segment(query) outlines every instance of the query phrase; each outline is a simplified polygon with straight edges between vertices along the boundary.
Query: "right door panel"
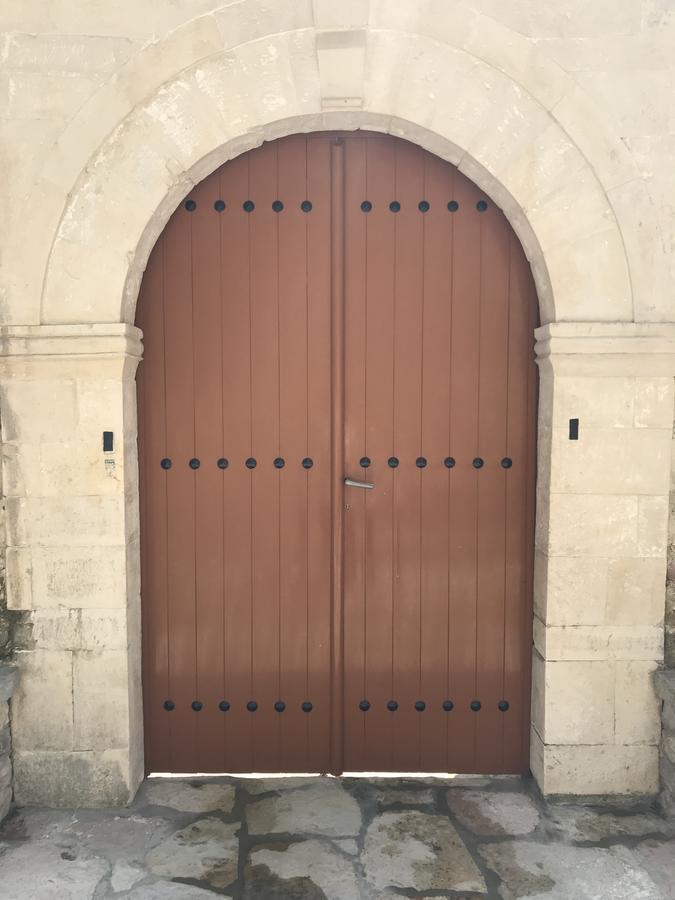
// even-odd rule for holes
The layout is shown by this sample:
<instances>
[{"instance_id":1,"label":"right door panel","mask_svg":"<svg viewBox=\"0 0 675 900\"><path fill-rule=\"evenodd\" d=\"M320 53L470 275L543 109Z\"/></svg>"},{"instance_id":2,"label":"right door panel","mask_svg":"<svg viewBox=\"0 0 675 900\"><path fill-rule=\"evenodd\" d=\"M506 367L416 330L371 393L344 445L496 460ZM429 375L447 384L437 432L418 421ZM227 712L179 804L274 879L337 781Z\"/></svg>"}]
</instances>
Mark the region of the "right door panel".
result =
<instances>
[{"instance_id":1,"label":"right door panel","mask_svg":"<svg viewBox=\"0 0 675 900\"><path fill-rule=\"evenodd\" d=\"M536 380L533 345L537 316L536 292L522 248L503 214L456 168L413 145L383 135L355 134L345 139L345 475L375 483L374 491L345 487L344 536L344 770L351 771L525 772L528 768L528 745L535 464Z\"/></svg>"}]
</instances>

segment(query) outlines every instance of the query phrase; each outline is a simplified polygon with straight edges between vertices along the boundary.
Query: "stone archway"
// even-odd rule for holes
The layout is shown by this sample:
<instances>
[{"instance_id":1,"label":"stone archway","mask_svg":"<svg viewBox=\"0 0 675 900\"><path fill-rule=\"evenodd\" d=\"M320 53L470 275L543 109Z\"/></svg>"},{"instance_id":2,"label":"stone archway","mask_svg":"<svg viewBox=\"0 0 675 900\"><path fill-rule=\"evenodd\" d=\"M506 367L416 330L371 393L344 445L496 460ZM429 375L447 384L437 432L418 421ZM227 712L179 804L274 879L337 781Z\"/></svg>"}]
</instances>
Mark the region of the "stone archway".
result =
<instances>
[{"instance_id":1,"label":"stone archway","mask_svg":"<svg viewBox=\"0 0 675 900\"><path fill-rule=\"evenodd\" d=\"M432 2L378 7L352 28L331 10L313 14L295 3L257 16L255 3L215 9L144 49L80 110L60 139L30 199L37 214L27 217L33 252L24 253L28 232L17 228L14 277L3 335L3 387L8 497L10 604L31 611L35 643L20 653L24 676L15 714L17 797L22 802L121 803L133 793L142 774L142 714L138 684L140 659L138 509L134 372L140 352L139 332L131 327L139 284L151 248L175 206L193 185L223 162L269 138L301 131L366 128L401 136L454 163L504 210L522 243L534 272L541 305L539 447L532 768L546 794L651 793L656 787L656 709L649 678L662 653L662 598L658 586L665 555L673 354L670 326L646 324L664 317L649 290L635 246L627 249L615 210L626 216L638 174L623 145L594 121L583 95L570 79L520 36L462 6L440 17ZM114 431L114 450L102 453L101 432ZM571 419L580 420L580 440L568 442ZM40 458L47 460L36 481L28 473ZM586 603L574 602L583 585Z\"/></svg>"}]
</instances>

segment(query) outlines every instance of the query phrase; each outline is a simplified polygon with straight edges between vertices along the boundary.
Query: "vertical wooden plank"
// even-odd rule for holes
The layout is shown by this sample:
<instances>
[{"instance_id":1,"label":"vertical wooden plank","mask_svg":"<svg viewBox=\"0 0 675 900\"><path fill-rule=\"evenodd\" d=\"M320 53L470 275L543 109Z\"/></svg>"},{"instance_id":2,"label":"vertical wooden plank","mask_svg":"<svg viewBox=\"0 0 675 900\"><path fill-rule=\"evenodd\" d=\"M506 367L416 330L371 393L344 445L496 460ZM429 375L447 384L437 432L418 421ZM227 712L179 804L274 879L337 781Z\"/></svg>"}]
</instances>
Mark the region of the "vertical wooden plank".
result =
<instances>
[{"instance_id":1,"label":"vertical wooden plank","mask_svg":"<svg viewBox=\"0 0 675 900\"><path fill-rule=\"evenodd\" d=\"M167 457L173 461L168 477L167 527L168 531L167 548L169 627L171 637L169 653L169 692L176 705L171 715L172 741L172 772L188 772L193 770L196 757L196 714L190 706L196 698L195 560L195 474L188 464L195 452L194 415L193 298L191 247L191 213L182 205L175 213L165 233L164 276L167 419Z\"/></svg>"},{"instance_id":2,"label":"vertical wooden plank","mask_svg":"<svg viewBox=\"0 0 675 900\"><path fill-rule=\"evenodd\" d=\"M195 565L197 668L196 699L204 705L196 717L197 739L196 771L215 772L223 770L223 717L218 705L221 699L224 671L223 620L223 555L222 474L216 463L222 452L222 308L220 266L220 215L213 207L219 196L219 180L217 174L201 182L190 195L197 205L190 215L193 300L195 458L200 464L193 474L195 489Z\"/></svg>"},{"instance_id":3,"label":"vertical wooden plank","mask_svg":"<svg viewBox=\"0 0 675 900\"><path fill-rule=\"evenodd\" d=\"M308 757L307 715L300 706L305 699L308 643L308 617L307 552L308 536L307 475L300 462L306 456L308 371L307 348L307 217L300 207L306 193L306 136L298 135L278 142L278 197L285 207L277 214L279 282L279 444L275 452L286 463L277 473L280 495L279 687L276 694L286 707L280 715L280 771L307 771ZM322 595L314 595L311 602L322 603Z\"/></svg>"},{"instance_id":4,"label":"vertical wooden plank","mask_svg":"<svg viewBox=\"0 0 675 900\"><path fill-rule=\"evenodd\" d=\"M311 210L303 213L307 252L306 337L305 357L308 369L306 402L307 408L307 429L304 455L314 461L313 467L305 472L306 486L304 497L307 505L307 566L306 575L307 667L304 699L313 702L312 712L307 715L308 752L306 770L312 772L326 772L335 765L339 768L339 754L335 746L331 752L331 736L341 744L340 736L331 731L331 687L342 693L342 684L331 685L330 669L341 656L339 642L332 642L332 595L331 571L332 565L333 491L331 454L333 437L331 415L333 362L331 356L332 308L330 247L332 220L332 204L330 172L332 135L320 134L307 137L306 199L312 204Z\"/></svg>"},{"instance_id":5,"label":"vertical wooden plank","mask_svg":"<svg viewBox=\"0 0 675 900\"><path fill-rule=\"evenodd\" d=\"M253 581L252 604L252 699L259 706L253 714L253 767L255 771L273 771L278 765L280 729L279 717L273 707L277 699L279 656L279 487L278 473L272 464L279 447L279 365L278 218L271 205L278 195L277 174L277 144L265 144L250 153L250 182L251 198L256 205L250 216L251 298L251 363L252 455L258 466L250 470L252 513L252 565Z\"/></svg>"},{"instance_id":6,"label":"vertical wooden plank","mask_svg":"<svg viewBox=\"0 0 675 900\"><path fill-rule=\"evenodd\" d=\"M450 634L449 656L455 708L452 712L448 764L448 771L475 772L475 742L476 716L469 704L476 699L476 658L477 472L471 461L478 456L478 390L480 268L479 249L480 222L475 205L480 196L474 186L458 173L455 180L455 198L460 207L454 215L451 364L451 455L456 461L450 477Z\"/></svg>"},{"instance_id":7,"label":"vertical wooden plank","mask_svg":"<svg viewBox=\"0 0 675 900\"><path fill-rule=\"evenodd\" d=\"M424 771L445 771L447 759L447 730L449 713L442 708L447 698L448 662L448 471L443 462L448 455L450 355L452 256L451 252L452 214L446 206L452 198L452 167L431 154L425 154L425 177L424 194L431 206L423 218L424 292L422 403L422 447L429 464L422 477L421 590L421 696L427 705L421 720L421 749L420 768Z\"/></svg>"},{"instance_id":8,"label":"vertical wooden plank","mask_svg":"<svg viewBox=\"0 0 675 900\"><path fill-rule=\"evenodd\" d=\"M366 137L357 133L345 140L345 421L344 453L345 474L355 467L364 452L366 422L365 387L367 301L366 294L366 260L367 256L366 219L359 206L366 197ZM365 572L365 492L353 491L345 495L344 544L344 636L345 770L362 771L365 765L365 720L358 703L365 698Z\"/></svg>"},{"instance_id":9,"label":"vertical wooden plank","mask_svg":"<svg viewBox=\"0 0 675 900\"><path fill-rule=\"evenodd\" d=\"M366 291L367 311L366 319L365 380L366 424L365 439L357 459L351 461L350 475L376 484L375 490L364 492L366 522L365 599L365 650L366 672L364 697L371 705L363 715L365 726L365 768L371 771L392 770L398 712L388 711L387 704L393 697L392 670L392 608L393 604L392 565L393 523L392 518L392 487L398 471L388 466L387 461L394 453L394 283L397 213L390 211L389 204L396 199L396 143L386 136L368 135L367 140L367 174L365 200L373 204L370 212L354 212L365 218L367 247ZM368 467L358 466L361 457L371 459ZM362 489L351 488L345 493L349 499Z\"/></svg>"},{"instance_id":10,"label":"vertical wooden plank","mask_svg":"<svg viewBox=\"0 0 675 900\"><path fill-rule=\"evenodd\" d=\"M231 705L224 715L226 733L225 771L244 772L252 770L252 718L245 705L252 698L251 609L252 578L251 537L251 477L244 460L252 456L251 413L250 241L249 236L250 217L241 208L249 194L249 156L240 156L223 167L221 185L222 199L228 204L221 214L221 279L223 294L222 356L223 362L223 457L229 461L228 469L221 470L223 489L225 596L224 634L225 648L225 674L222 699Z\"/></svg>"},{"instance_id":11,"label":"vertical wooden plank","mask_svg":"<svg viewBox=\"0 0 675 900\"><path fill-rule=\"evenodd\" d=\"M164 294L163 271L164 237L160 238L150 256L142 283L137 312L137 325L143 330L144 356L138 371L139 468L141 511L141 567L145 757L146 772L171 771L170 736L171 712L164 709L164 701L172 699L169 694L169 636L167 616L167 479L170 473L161 468L160 462L166 455L166 400L164 386Z\"/></svg>"},{"instance_id":12,"label":"vertical wooden plank","mask_svg":"<svg viewBox=\"0 0 675 900\"><path fill-rule=\"evenodd\" d=\"M396 319L394 376L395 440L394 454L401 462L396 471L394 517L394 697L398 702L397 721L398 735L394 757L394 768L400 771L419 771L420 757L421 713L414 706L421 700L421 558L420 554L421 488L426 471L416 466L416 460L423 456L421 425L424 294L423 285L423 214L417 205L424 200L424 165L422 151L407 142L397 144L397 193L402 209L397 215L395 287L395 315Z\"/></svg>"},{"instance_id":13,"label":"vertical wooden plank","mask_svg":"<svg viewBox=\"0 0 675 900\"><path fill-rule=\"evenodd\" d=\"M508 356L510 237L503 214L487 200L487 210L478 213L480 224L480 340L478 418L478 455L485 463L477 472L478 489L477 606L477 660L477 696L482 708L476 715L476 771L503 772L503 715L497 707L501 699L504 655L505 539L505 497L507 470L500 465L505 453L508 406Z\"/></svg>"}]
</instances>

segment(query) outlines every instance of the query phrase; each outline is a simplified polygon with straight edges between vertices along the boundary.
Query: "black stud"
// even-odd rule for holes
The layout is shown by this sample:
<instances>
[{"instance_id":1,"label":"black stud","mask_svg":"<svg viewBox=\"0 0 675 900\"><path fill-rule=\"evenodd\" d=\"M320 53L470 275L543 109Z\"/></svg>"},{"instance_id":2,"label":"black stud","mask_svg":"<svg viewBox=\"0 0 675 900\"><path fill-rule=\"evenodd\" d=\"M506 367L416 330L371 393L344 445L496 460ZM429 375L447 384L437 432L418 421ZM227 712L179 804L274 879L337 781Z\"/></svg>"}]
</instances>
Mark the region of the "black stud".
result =
<instances>
[{"instance_id":1,"label":"black stud","mask_svg":"<svg viewBox=\"0 0 675 900\"><path fill-rule=\"evenodd\" d=\"M275 468L280 469L284 467L285 465L285 461L282 457L278 457L274 460L273 464Z\"/></svg>"},{"instance_id":2,"label":"black stud","mask_svg":"<svg viewBox=\"0 0 675 900\"><path fill-rule=\"evenodd\" d=\"M366 468L370 466L371 464L371 459L365 456L360 459L359 464L362 468Z\"/></svg>"},{"instance_id":3,"label":"black stud","mask_svg":"<svg viewBox=\"0 0 675 900\"><path fill-rule=\"evenodd\" d=\"M361 203L361 207L360 207L362 211L367 213L371 211L372 209L372 204L370 201L366 200Z\"/></svg>"},{"instance_id":4,"label":"black stud","mask_svg":"<svg viewBox=\"0 0 675 900\"><path fill-rule=\"evenodd\" d=\"M303 712L307 713L311 712L313 708L313 704L309 701L305 701L301 704L301 708Z\"/></svg>"},{"instance_id":5,"label":"black stud","mask_svg":"<svg viewBox=\"0 0 675 900\"><path fill-rule=\"evenodd\" d=\"M473 459L472 464L474 468L478 469L482 468L484 464L484 460L482 458L478 457Z\"/></svg>"},{"instance_id":6,"label":"black stud","mask_svg":"<svg viewBox=\"0 0 675 900\"><path fill-rule=\"evenodd\" d=\"M246 705L246 709L250 712L254 712L258 709L258 705L256 701L249 701Z\"/></svg>"},{"instance_id":7,"label":"black stud","mask_svg":"<svg viewBox=\"0 0 675 900\"><path fill-rule=\"evenodd\" d=\"M218 707L220 711L225 712L229 711L230 707L230 704L228 700L223 700L219 702Z\"/></svg>"},{"instance_id":8,"label":"black stud","mask_svg":"<svg viewBox=\"0 0 675 900\"><path fill-rule=\"evenodd\" d=\"M200 466L200 460L196 458L193 458L189 460L189 467L194 470L198 469Z\"/></svg>"},{"instance_id":9,"label":"black stud","mask_svg":"<svg viewBox=\"0 0 675 900\"><path fill-rule=\"evenodd\" d=\"M257 466L257 462L255 458L248 458L245 462L245 466L249 469L253 469Z\"/></svg>"},{"instance_id":10,"label":"black stud","mask_svg":"<svg viewBox=\"0 0 675 900\"><path fill-rule=\"evenodd\" d=\"M455 465L455 459L452 457L446 457L444 460L444 466L447 468L453 468Z\"/></svg>"},{"instance_id":11,"label":"black stud","mask_svg":"<svg viewBox=\"0 0 675 900\"><path fill-rule=\"evenodd\" d=\"M399 212L401 208L401 205L399 201L392 201L389 205L390 212L391 211L395 213Z\"/></svg>"},{"instance_id":12,"label":"black stud","mask_svg":"<svg viewBox=\"0 0 675 900\"><path fill-rule=\"evenodd\" d=\"M302 464L303 468L307 469L311 469L313 466L313 461L311 458L307 457L302 460Z\"/></svg>"},{"instance_id":13,"label":"black stud","mask_svg":"<svg viewBox=\"0 0 675 900\"><path fill-rule=\"evenodd\" d=\"M393 700L389 700L387 704L387 709L390 711L395 711L398 709L398 705L397 701Z\"/></svg>"},{"instance_id":14,"label":"black stud","mask_svg":"<svg viewBox=\"0 0 675 900\"><path fill-rule=\"evenodd\" d=\"M427 466L427 459L423 457L418 457L416 460L416 466L419 468L423 468Z\"/></svg>"},{"instance_id":15,"label":"black stud","mask_svg":"<svg viewBox=\"0 0 675 900\"><path fill-rule=\"evenodd\" d=\"M459 203L455 200L452 200L448 202L447 207L450 212L454 212L457 211L459 207Z\"/></svg>"},{"instance_id":16,"label":"black stud","mask_svg":"<svg viewBox=\"0 0 675 900\"><path fill-rule=\"evenodd\" d=\"M452 711L454 707L454 704L452 700L447 699L443 701L442 706L443 710L446 711Z\"/></svg>"},{"instance_id":17,"label":"black stud","mask_svg":"<svg viewBox=\"0 0 675 900\"><path fill-rule=\"evenodd\" d=\"M510 705L508 701L504 700L500 700L498 704L498 709L503 712L509 711L508 710Z\"/></svg>"},{"instance_id":18,"label":"black stud","mask_svg":"<svg viewBox=\"0 0 675 900\"><path fill-rule=\"evenodd\" d=\"M388 465L390 468L394 468L398 467L399 463L399 461L397 457L396 457L391 456L388 460Z\"/></svg>"},{"instance_id":19,"label":"black stud","mask_svg":"<svg viewBox=\"0 0 675 900\"><path fill-rule=\"evenodd\" d=\"M423 200L419 202L418 207L419 210L424 213L428 211L430 207L430 205L428 201L427 200Z\"/></svg>"},{"instance_id":20,"label":"black stud","mask_svg":"<svg viewBox=\"0 0 675 900\"><path fill-rule=\"evenodd\" d=\"M301 203L300 207L303 212L308 213L312 210L313 206L310 200L305 200Z\"/></svg>"},{"instance_id":21,"label":"black stud","mask_svg":"<svg viewBox=\"0 0 675 900\"><path fill-rule=\"evenodd\" d=\"M283 202L279 200L275 200L272 204L272 208L274 212L280 212L283 210L284 206Z\"/></svg>"},{"instance_id":22,"label":"black stud","mask_svg":"<svg viewBox=\"0 0 675 900\"><path fill-rule=\"evenodd\" d=\"M279 713L283 712L286 709L284 701L279 700L275 702L274 707L275 711Z\"/></svg>"},{"instance_id":23,"label":"black stud","mask_svg":"<svg viewBox=\"0 0 675 900\"><path fill-rule=\"evenodd\" d=\"M252 212L255 208L255 205L253 201L249 199L249 200L244 201L243 206L244 211L248 213Z\"/></svg>"},{"instance_id":24,"label":"black stud","mask_svg":"<svg viewBox=\"0 0 675 900\"><path fill-rule=\"evenodd\" d=\"M415 702L415 710L419 712L421 712L425 710L426 709L426 705L424 701L420 700L419 700Z\"/></svg>"},{"instance_id":25,"label":"black stud","mask_svg":"<svg viewBox=\"0 0 675 900\"><path fill-rule=\"evenodd\" d=\"M473 700L470 704L470 709L475 712L479 711L481 708L481 702L477 700Z\"/></svg>"},{"instance_id":26,"label":"black stud","mask_svg":"<svg viewBox=\"0 0 675 900\"><path fill-rule=\"evenodd\" d=\"M166 700L165 700L163 704L163 708L167 711L173 711L175 708L175 704L172 700L168 699Z\"/></svg>"},{"instance_id":27,"label":"black stud","mask_svg":"<svg viewBox=\"0 0 675 900\"><path fill-rule=\"evenodd\" d=\"M195 711L198 712L202 710L203 706L202 702L197 700L193 700L191 704L191 708Z\"/></svg>"},{"instance_id":28,"label":"black stud","mask_svg":"<svg viewBox=\"0 0 675 900\"><path fill-rule=\"evenodd\" d=\"M185 202L185 209L190 212L194 211L196 209L197 205L195 201L191 199L190 199Z\"/></svg>"},{"instance_id":29,"label":"black stud","mask_svg":"<svg viewBox=\"0 0 675 900\"><path fill-rule=\"evenodd\" d=\"M160 463L161 467L165 470L167 470L171 468L172 467L172 463L171 459L167 458L163 458Z\"/></svg>"},{"instance_id":30,"label":"black stud","mask_svg":"<svg viewBox=\"0 0 675 900\"><path fill-rule=\"evenodd\" d=\"M506 457L501 460L500 466L501 464L502 468L507 469L512 467L512 460Z\"/></svg>"},{"instance_id":31,"label":"black stud","mask_svg":"<svg viewBox=\"0 0 675 900\"><path fill-rule=\"evenodd\" d=\"M482 212L486 211L488 207L488 203L484 200L479 200L476 205L476 209L480 212Z\"/></svg>"},{"instance_id":32,"label":"black stud","mask_svg":"<svg viewBox=\"0 0 675 900\"><path fill-rule=\"evenodd\" d=\"M216 200L214 204L214 208L217 212L221 212L225 210L226 206L225 202L221 199L217 200Z\"/></svg>"},{"instance_id":33,"label":"black stud","mask_svg":"<svg viewBox=\"0 0 675 900\"><path fill-rule=\"evenodd\" d=\"M224 458L219 458L217 462L217 464L218 468L223 469L223 470L228 468L229 464L229 463L228 459Z\"/></svg>"},{"instance_id":34,"label":"black stud","mask_svg":"<svg viewBox=\"0 0 675 900\"><path fill-rule=\"evenodd\" d=\"M369 701L364 699L359 702L359 709L364 712L369 710L370 708L370 703Z\"/></svg>"}]
</instances>

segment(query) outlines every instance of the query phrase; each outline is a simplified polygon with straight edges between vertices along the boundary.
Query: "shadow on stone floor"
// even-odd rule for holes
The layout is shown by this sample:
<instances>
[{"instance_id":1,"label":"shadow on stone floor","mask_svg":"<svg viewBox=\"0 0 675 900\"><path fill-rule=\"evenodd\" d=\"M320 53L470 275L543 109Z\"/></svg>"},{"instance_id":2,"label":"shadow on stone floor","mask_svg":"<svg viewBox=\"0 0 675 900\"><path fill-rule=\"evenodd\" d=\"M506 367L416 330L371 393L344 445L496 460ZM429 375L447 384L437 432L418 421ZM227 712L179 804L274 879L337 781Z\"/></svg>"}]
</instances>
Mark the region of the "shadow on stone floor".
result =
<instances>
[{"instance_id":1,"label":"shadow on stone floor","mask_svg":"<svg viewBox=\"0 0 675 900\"><path fill-rule=\"evenodd\" d=\"M16 810L0 829L0 897L4 900L105 900L112 897L139 900L211 900L218 896L249 900L366 900L373 898L498 898L512 900L675 900L675 824L665 820L656 809L609 811L596 808L545 804L527 780L503 776L493 778L460 776L452 779L270 778L194 778L148 779L131 806L122 810L54 810L30 808Z\"/></svg>"}]
</instances>

